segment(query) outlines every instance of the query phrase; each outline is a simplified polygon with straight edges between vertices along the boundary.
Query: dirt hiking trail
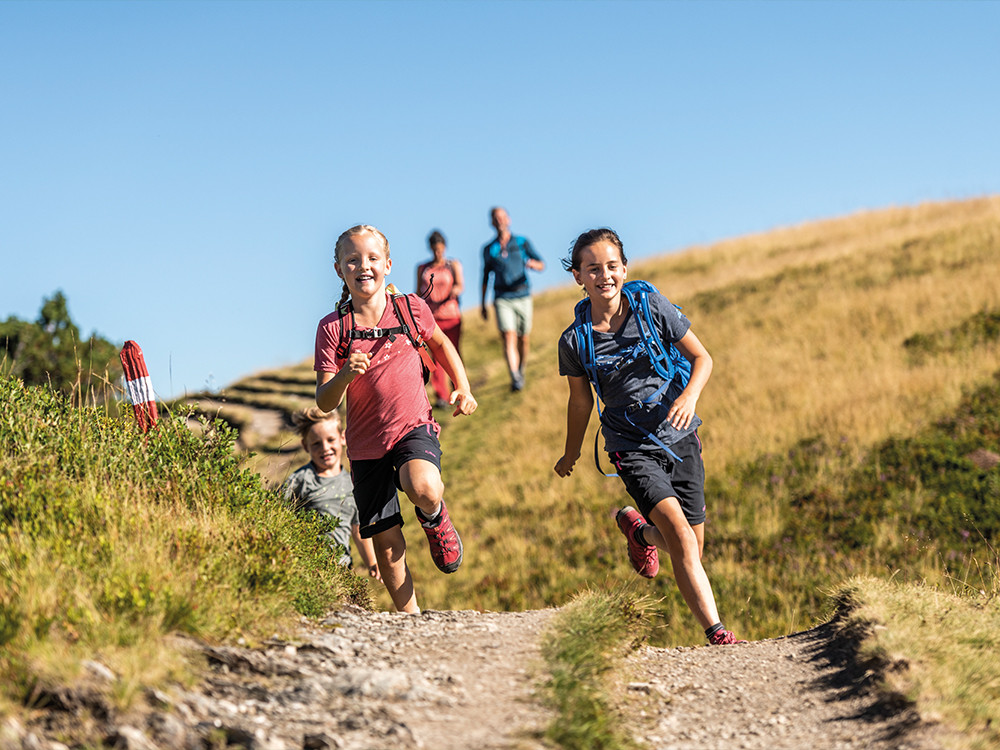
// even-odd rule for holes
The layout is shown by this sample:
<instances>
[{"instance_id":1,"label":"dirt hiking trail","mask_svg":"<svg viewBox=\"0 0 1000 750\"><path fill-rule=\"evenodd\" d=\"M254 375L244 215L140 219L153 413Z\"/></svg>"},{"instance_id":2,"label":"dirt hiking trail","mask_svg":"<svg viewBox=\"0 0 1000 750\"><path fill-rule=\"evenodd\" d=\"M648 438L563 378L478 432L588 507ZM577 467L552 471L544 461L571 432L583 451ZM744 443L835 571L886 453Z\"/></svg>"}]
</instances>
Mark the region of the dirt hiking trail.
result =
<instances>
[{"instance_id":1,"label":"dirt hiking trail","mask_svg":"<svg viewBox=\"0 0 1000 750\"><path fill-rule=\"evenodd\" d=\"M245 747L260 750L366 750L430 748L437 750L538 750L549 747L541 737L552 716L540 703L537 688L544 675L538 644L555 610L514 613L428 611L412 616L343 607L318 624L304 621L295 639L270 641L256 648L214 647L183 640L181 645L205 656L211 669L199 686L151 691L141 706L122 716L94 699L93 685L80 684L75 695L63 695L24 726L9 718L0 729L0 749L67 750L57 739L88 714L105 746L134 750ZM879 703L870 687L871 677L852 666L852 645L834 636L835 628L827 625L783 638L727 647L641 648L630 655L620 674L623 710L632 736L643 747L667 750L714 749L821 750L847 748L923 750L936 747L934 727L921 723L910 706ZM114 680L113 673L95 664L91 681Z\"/></svg>"}]
</instances>

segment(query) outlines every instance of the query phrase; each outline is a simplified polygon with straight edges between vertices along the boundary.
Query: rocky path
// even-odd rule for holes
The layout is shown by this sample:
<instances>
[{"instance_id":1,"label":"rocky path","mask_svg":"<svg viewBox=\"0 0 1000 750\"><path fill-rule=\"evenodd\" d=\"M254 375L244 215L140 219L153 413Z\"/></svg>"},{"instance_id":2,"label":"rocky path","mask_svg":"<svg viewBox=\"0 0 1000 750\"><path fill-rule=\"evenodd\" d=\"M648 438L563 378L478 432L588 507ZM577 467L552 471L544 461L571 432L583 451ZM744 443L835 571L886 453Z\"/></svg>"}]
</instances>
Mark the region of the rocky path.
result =
<instances>
[{"instance_id":1,"label":"rocky path","mask_svg":"<svg viewBox=\"0 0 1000 750\"><path fill-rule=\"evenodd\" d=\"M553 612L494 613L426 611L416 616L368 612L348 606L319 624L304 623L295 640L270 642L258 648L189 646L205 655L212 669L200 686L151 692L148 705L126 716L107 715L102 729L105 745L132 750L177 749L241 746L259 750L320 749L366 750L432 748L439 750L541 750L541 733L551 717L533 695L543 673L537 644ZM621 674L632 735L645 747L667 750L711 749L826 750L857 748L926 750L937 746L930 730L906 707L886 707L864 690L864 676L851 673L849 650L825 626L785 638L720 648L642 648L631 656ZM70 717L33 720L26 728L11 719L0 729L0 749L65 750L54 738ZM86 703L83 693L63 703L62 712Z\"/></svg>"},{"instance_id":2,"label":"rocky path","mask_svg":"<svg viewBox=\"0 0 1000 750\"><path fill-rule=\"evenodd\" d=\"M837 639L830 624L783 638L718 648L641 649L631 660L633 680L626 688L638 705L636 737L649 747L676 750L843 750L850 748L873 750L927 750L938 747L931 728L920 723L915 711L902 704L882 702L869 687L871 677L853 667L851 644Z\"/></svg>"}]
</instances>

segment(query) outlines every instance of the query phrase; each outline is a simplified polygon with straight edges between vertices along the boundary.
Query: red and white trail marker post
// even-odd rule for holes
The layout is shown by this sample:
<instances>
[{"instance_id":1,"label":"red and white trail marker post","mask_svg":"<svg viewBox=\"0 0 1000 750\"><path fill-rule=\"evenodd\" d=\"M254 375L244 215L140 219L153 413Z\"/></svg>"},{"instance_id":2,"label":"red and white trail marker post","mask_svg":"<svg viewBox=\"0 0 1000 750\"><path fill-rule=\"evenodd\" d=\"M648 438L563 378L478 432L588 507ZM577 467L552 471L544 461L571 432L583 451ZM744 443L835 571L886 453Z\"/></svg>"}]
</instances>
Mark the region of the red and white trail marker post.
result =
<instances>
[{"instance_id":1,"label":"red and white trail marker post","mask_svg":"<svg viewBox=\"0 0 1000 750\"><path fill-rule=\"evenodd\" d=\"M141 348L136 342L130 340L125 342L120 354L120 359L123 365L126 384L126 394L129 401L133 406L135 417L137 422L144 433L157 424L158 414L155 397L151 381Z\"/></svg>"}]
</instances>

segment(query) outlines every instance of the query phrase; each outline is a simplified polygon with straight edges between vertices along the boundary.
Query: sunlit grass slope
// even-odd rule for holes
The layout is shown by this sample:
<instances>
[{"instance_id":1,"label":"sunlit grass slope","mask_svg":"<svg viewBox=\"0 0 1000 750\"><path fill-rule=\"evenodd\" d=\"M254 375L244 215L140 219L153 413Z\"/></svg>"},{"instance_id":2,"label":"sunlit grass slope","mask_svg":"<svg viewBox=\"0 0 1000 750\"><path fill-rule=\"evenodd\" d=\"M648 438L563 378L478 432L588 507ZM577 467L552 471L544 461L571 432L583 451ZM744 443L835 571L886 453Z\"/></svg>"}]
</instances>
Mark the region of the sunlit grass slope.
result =
<instances>
[{"instance_id":1,"label":"sunlit grass slope","mask_svg":"<svg viewBox=\"0 0 1000 750\"><path fill-rule=\"evenodd\" d=\"M11 704L44 706L64 685L76 683L86 672L85 662L96 658L119 678L103 686L109 705L127 705L144 687L185 676L184 662L167 637L178 632L213 642L241 637L256 642L293 623L300 614L321 615L339 601L368 602L367 591L357 577L336 565L337 553L325 542L323 522L294 514L276 494L265 489L257 476L242 468L233 448L234 432L219 422L194 435L180 418L165 418L146 437L139 432L130 414L111 416L102 408L75 408L66 397L42 387L26 388L18 379L0 378L0 715Z\"/></svg>"},{"instance_id":2,"label":"sunlit grass slope","mask_svg":"<svg viewBox=\"0 0 1000 750\"><path fill-rule=\"evenodd\" d=\"M984 589L953 593L929 586L905 585L893 580L868 578L851 579L837 590L838 612L834 625L849 636L848 642L856 645L855 666L876 682L875 688L889 697L892 705L911 704L924 723L933 727L941 747L957 750L992 750L1000 745L1000 728L995 720L1000 713L1000 670L996 656L1000 631L1000 603L997 575L1000 571L996 558L982 567Z\"/></svg>"},{"instance_id":3,"label":"sunlit grass slope","mask_svg":"<svg viewBox=\"0 0 1000 750\"><path fill-rule=\"evenodd\" d=\"M943 434L943 443L955 442L936 425L948 417L967 421L973 405L964 396L980 386L991 400L1000 360L994 315L1000 310L1000 198L891 209L779 230L631 264L629 276L650 279L687 314L716 361L713 376L699 403L709 483L706 562L726 622L749 637L773 636L811 625L827 614L826 592L852 574L890 575L897 567L908 580L962 575L982 546L979 531L958 513L931 524L911 506L929 503L901 455L895 474L879 470L891 440ZM584 588L627 582L663 598L664 623L659 637L666 642L691 643L703 638L676 593L668 566L651 585L634 577L609 509L628 500L618 480L601 477L591 459L592 437L571 479L559 479L551 470L563 447L567 388L557 372L556 343L580 294L567 275L567 287L537 295L527 389L510 394L495 328L472 312L466 316L462 351L481 408L472 418L443 418L444 473L449 507L465 542L465 565L454 575L442 576L432 566L410 508L405 509L412 567L423 607L511 609L559 605ZM992 514L996 512L996 468L981 470ZM997 435L986 428L971 444L997 451ZM863 517L852 530L825 517L827 507L842 518ZM627 245L628 227L618 227Z\"/></svg>"}]
</instances>

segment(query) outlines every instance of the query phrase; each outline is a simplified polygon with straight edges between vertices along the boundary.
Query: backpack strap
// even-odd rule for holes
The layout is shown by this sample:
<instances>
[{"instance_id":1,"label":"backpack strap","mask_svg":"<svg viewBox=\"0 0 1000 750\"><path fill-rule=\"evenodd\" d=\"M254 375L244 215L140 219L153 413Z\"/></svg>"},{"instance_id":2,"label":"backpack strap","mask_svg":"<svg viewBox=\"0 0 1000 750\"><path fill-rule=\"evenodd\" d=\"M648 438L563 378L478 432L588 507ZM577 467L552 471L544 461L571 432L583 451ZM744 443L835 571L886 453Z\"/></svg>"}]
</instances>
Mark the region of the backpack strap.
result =
<instances>
[{"instance_id":1,"label":"backpack strap","mask_svg":"<svg viewBox=\"0 0 1000 750\"><path fill-rule=\"evenodd\" d=\"M338 308L340 333L336 355L340 358L345 358L350 350L351 344L355 339L372 340L382 338L389 338L392 342L398 334L405 334L414 347L419 348L424 345L424 341L417 328L410 303L407 295L396 292L390 296L399 325L386 328L376 327L369 329L357 329L350 299ZM403 307L398 303L398 298L405 299L408 316L403 313Z\"/></svg>"},{"instance_id":2,"label":"backpack strap","mask_svg":"<svg viewBox=\"0 0 1000 750\"><path fill-rule=\"evenodd\" d=\"M673 380L675 373L675 368L662 343L654 325L648 299L650 288L655 292L655 287L643 281L626 282L622 290L627 292L629 301L634 311L641 339L646 347L652 365L657 373L668 383Z\"/></svg>"},{"instance_id":3,"label":"backpack strap","mask_svg":"<svg viewBox=\"0 0 1000 750\"><path fill-rule=\"evenodd\" d=\"M387 288L397 319L401 322L400 332L404 333L408 338L420 357L426 374L433 372L438 368L417 326L410 301L410 295L406 295L398 291L394 285L390 284Z\"/></svg>"},{"instance_id":4,"label":"backpack strap","mask_svg":"<svg viewBox=\"0 0 1000 750\"><path fill-rule=\"evenodd\" d=\"M596 358L594 349L590 299L584 298L578 302L575 308L575 329L581 362L588 378L600 399L600 388L597 378Z\"/></svg>"},{"instance_id":5,"label":"backpack strap","mask_svg":"<svg viewBox=\"0 0 1000 750\"><path fill-rule=\"evenodd\" d=\"M597 376L596 358L594 350L590 299L584 298L578 302L575 308L575 330L581 362L597 397L596 402L600 421L603 413L601 407L602 397ZM606 477L617 477L618 473L607 473L601 468L598 444L600 430L595 433L594 448L594 458L597 469Z\"/></svg>"},{"instance_id":6,"label":"backpack strap","mask_svg":"<svg viewBox=\"0 0 1000 750\"><path fill-rule=\"evenodd\" d=\"M350 351L351 343L353 339L352 333L354 332L355 328L353 309L350 299L346 299L342 304L338 306L339 320L339 332L338 343L335 354L338 359L346 359ZM346 323L349 317L351 324Z\"/></svg>"},{"instance_id":7,"label":"backpack strap","mask_svg":"<svg viewBox=\"0 0 1000 750\"><path fill-rule=\"evenodd\" d=\"M691 372L691 364L680 352L672 342L665 345L661 339L654 323L649 301L650 292L658 293L656 287L643 280L627 281L623 286L623 291L627 292L636 315L640 336L649 353L651 363L656 371L668 384L677 378L682 388L687 385ZM679 306L674 305L677 311L681 310Z\"/></svg>"},{"instance_id":8,"label":"backpack strap","mask_svg":"<svg viewBox=\"0 0 1000 750\"><path fill-rule=\"evenodd\" d=\"M682 387L686 384L690 374L690 364L671 342L665 347L656 329L648 299L650 292L658 292L653 285L641 280L635 280L624 283L622 290L626 295L636 320L641 342L655 371L663 378L663 384L644 400L630 405L624 409L624 418L636 429L678 461L683 460L653 433L635 423L631 417L639 408L660 402L675 378L679 378ZM594 347L590 300L586 298L577 303L575 310L575 329L581 362L597 396L597 404L599 419L604 415L601 407L602 397L598 378L596 358ZM599 436L595 435L594 455L597 468L604 476L614 477L619 475L604 472L600 463L598 443Z\"/></svg>"}]
</instances>

